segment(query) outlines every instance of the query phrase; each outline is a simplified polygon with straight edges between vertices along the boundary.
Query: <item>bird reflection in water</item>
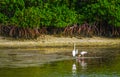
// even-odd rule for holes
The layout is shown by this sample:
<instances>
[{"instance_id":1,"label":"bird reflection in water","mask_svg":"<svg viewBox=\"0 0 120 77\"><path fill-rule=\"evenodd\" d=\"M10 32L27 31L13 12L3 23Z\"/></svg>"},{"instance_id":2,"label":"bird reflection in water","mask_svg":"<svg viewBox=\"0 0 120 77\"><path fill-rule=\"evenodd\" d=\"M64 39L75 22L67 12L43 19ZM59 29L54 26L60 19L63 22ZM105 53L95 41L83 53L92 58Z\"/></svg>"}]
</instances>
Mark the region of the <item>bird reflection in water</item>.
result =
<instances>
[{"instance_id":1,"label":"bird reflection in water","mask_svg":"<svg viewBox=\"0 0 120 77\"><path fill-rule=\"evenodd\" d=\"M76 74L76 70L77 70L75 62L72 66L72 73L74 77Z\"/></svg>"},{"instance_id":2,"label":"bird reflection in water","mask_svg":"<svg viewBox=\"0 0 120 77\"><path fill-rule=\"evenodd\" d=\"M87 69L87 62L86 64L85 59L86 58L82 57L83 58L79 57L78 56L77 61L83 70Z\"/></svg>"},{"instance_id":3,"label":"bird reflection in water","mask_svg":"<svg viewBox=\"0 0 120 77\"><path fill-rule=\"evenodd\" d=\"M87 69L87 64L84 59L82 61L81 59L81 63L79 60L79 62L83 70L86 69Z\"/></svg>"},{"instance_id":4,"label":"bird reflection in water","mask_svg":"<svg viewBox=\"0 0 120 77\"><path fill-rule=\"evenodd\" d=\"M73 65L72 65L72 74L73 74L73 77L76 77L77 76L77 69L80 69L81 68L82 71L85 71L87 69L87 63L85 62L85 58L84 57L81 57L81 55L78 55L78 57L76 58L76 63L73 63ZM79 68L80 65L80 68ZM78 63L78 64L77 63ZM77 65L76 65L77 64Z\"/></svg>"},{"instance_id":5,"label":"bird reflection in water","mask_svg":"<svg viewBox=\"0 0 120 77\"><path fill-rule=\"evenodd\" d=\"M83 57L80 56L82 55L78 55L78 58L76 60L82 68L83 70L86 69L87 69L87 63L85 62L85 58Z\"/></svg>"}]
</instances>

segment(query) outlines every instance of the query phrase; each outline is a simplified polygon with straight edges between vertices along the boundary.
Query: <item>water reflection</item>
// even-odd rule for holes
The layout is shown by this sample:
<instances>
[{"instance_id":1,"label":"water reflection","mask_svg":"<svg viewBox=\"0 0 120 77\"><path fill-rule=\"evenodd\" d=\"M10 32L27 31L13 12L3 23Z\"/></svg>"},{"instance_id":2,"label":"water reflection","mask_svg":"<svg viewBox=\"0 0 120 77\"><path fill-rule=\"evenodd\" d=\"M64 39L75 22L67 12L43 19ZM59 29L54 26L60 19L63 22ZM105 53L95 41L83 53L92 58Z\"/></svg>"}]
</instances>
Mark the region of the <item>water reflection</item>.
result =
<instances>
[{"instance_id":1,"label":"water reflection","mask_svg":"<svg viewBox=\"0 0 120 77\"><path fill-rule=\"evenodd\" d=\"M46 55L36 51L18 51L17 53L15 49L15 51L11 50L12 51L7 50L3 51L0 51L0 77L120 77L120 53L120 49L115 49L105 48L107 49L101 48L103 49L95 48L88 48L90 49L86 51L96 51L96 56L100 56L104 58L83 58L74 60L69 56L73 56L71 54L71 52L67 52L63 54L64 53L56 54L48 54ZM94 53L90 52L88 53L90 57L94 56ZM41 65L40 62L44 62L45 60L49 62L46 63ZM55 61L52 59L56 59L60 61L50 62L49 60ZM68 59L66 61L64 55L65 57L66 55ZM37 65L30 66L30 64L35 64ZM24 65L29 65L26 67L24 67ZM13 67L17 66L16 67L18 68L11 68ZM78 49L80 50L81 49L82 51L82 48ZM64 58L64 59L61 60L61 58ZM18 67L20 66L19 65L22 66L23 67ZM8 66L9 67L4 67L4 66ZM97 52L98 50L99 52L99 53ZM16 64L20 64L18 65Z\"/></svg>"},{"instance_id":2,"label":"water reflection","mask_svg":"<svg viewBox=\"0 0 120 77\"><path fill-rule=\"evenodd\" d=\"M87 68L87 63L86 63L84 58L78 60L79 64L80 65L81 65L82 70L88 69Z\"/></svg>"},{"instance_id":3,"label":"water reflection","mask_svg":"<svg viewBox=\"0 0 120 77\"><path fill-rule=\"evenodd\" d=\"M72 72L73 76L75 76L77 71L76 65L75 62L72 66Z\"/></svg>"},{"instance_id":4,"label":"water reflection","mask_svg":"<svg viewBox=\"0 0 120 77\"><path fill-rule=\"evenodd\" d=\"M79 55L78 59L77 57L75 62L75 59L72 65L72 73L73 77L79 77L79 74L81 72L83 73L80 75L80 77L82 77L86 76L84 73L87 69L87 62L86 62L84 57L81 58ZM80 70L81 70L82 71L80 71Z\"/></svg>"}]
</instances>

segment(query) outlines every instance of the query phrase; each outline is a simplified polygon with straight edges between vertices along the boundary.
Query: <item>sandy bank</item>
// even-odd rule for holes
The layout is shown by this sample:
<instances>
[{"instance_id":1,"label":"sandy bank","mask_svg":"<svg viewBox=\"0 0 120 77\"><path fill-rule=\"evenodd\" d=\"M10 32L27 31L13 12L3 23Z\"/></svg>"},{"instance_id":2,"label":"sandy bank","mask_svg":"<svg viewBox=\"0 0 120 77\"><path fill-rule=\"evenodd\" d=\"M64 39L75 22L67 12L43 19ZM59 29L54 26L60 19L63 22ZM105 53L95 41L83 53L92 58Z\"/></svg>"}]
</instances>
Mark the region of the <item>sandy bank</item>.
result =
<instances>
[{"instance_id":1,"label":"sandy bank","mask_svg":"<svg viewBox=\"0 0 120 77\"><path fill-rule=\"evenodd\" d=\"M38 37L37 39L31 40L18 40L8 39L7 37L7 39L3 37L0 37L0 48L30 48L45 47L66 47L73 46L73 43L76 43L78 47L79 46L118 46L119 48L120 44L120 38L113 38L115 39L111 38L103 38L99 37L85 38L79 38L71 37L73 38L67 37L56 37L48 35L47 35L43 37Z\"/></svg>"}]
</instances>

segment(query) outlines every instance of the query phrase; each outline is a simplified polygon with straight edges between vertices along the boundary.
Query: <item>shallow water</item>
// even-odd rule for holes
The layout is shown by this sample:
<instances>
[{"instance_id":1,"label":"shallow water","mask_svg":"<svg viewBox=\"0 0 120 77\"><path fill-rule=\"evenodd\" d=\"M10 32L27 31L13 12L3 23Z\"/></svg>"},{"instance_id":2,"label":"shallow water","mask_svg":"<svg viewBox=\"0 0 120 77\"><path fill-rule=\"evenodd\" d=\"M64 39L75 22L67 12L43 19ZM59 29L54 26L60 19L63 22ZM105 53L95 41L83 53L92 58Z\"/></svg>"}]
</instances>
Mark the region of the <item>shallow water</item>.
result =
<instances>
[{"instance_id":1,"label":"shallow water","mask_svg":"<svg viewBox=\"0 0 120 77\"><path fill-rule=\"evenodd\" d=\"M12 49L1 49L0 52L0 77L120 77L120 48L112 48L108 47L102 48L93 48L89 47L87 48L81 47L77 47L79 50L79 52L85 50L83 51L88 51L88 54L84 56L91 58L79 59L80 60L73 59L71 54L72 48L60 48L36 49L30 50ZM100 57L98 58L92 58L94 57ZM56 53L53 53L51 52L55 52Z\"/></svg>"}]
</instances>

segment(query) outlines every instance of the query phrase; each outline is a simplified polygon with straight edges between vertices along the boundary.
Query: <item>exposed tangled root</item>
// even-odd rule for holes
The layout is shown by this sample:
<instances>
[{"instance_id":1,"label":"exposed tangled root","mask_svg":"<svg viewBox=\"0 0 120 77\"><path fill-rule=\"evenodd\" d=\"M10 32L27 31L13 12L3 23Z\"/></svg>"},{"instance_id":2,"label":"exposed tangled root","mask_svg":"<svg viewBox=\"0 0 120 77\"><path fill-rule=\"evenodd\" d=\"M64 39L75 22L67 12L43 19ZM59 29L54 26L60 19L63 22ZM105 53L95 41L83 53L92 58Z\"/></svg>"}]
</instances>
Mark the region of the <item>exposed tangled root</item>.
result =
<instances>
[{"instance_id":1,"label":"exposed tangled root","mask_svg":"<svg viewBox=\"0 0 120 77\"><path fill-rule=\"evenodd\" d=\"M7 25L9 26L0 25L0 34L4 36L8 36L9 38L9 36L15 38L28 38L26 39L31 38L36 38L41 35L47 33L47 30L45 29L41 29L33 28L35 29L27 28L23 28L15 26ZM43 30L44 30L44 31L43 32Z\"/></svg>"},{"instance_id":2,"label":"exposed tangled root","mask_svg":"<svg viewBox=\"0 0 120 77\"><path fill-rule=\"evenodd\" d=\"M72 26L68 26L65 28L57 28L51 27L45 28L47 27L42 27L38 29L39 28L30 29L32 28L24 28L16 26L6 25L8 26L0 25L0 35L11 37L16 38L25 38L27 39L36 38L41 35L43 36L45 34L58 34L62 33L62 35L67 36L85 36L89 37L96 36L102 36L119 37L120 35L120 27L118 27L102 25L95 23L91 25L89 25L89 24L85 22L85 23L81 25L75 24Z\"/></svg>"},{"instance_id":3,"label":"exposed tangled root","mask_svg":"<svg viewBox=\"0 0 120 77\"><path fill-rule=\"evenodd\" d=\"M115 37L119 37L120 35L120 27L110 26L102 25L95 23L91 25L87 24L89 23L85 23L81 25L74 24L73 26L67 26L64 30L64 35L67 36L75 36L73 35L82 36L89 36L87 37L96 36L100 36Z\"/></svg>"}]
</instances>

